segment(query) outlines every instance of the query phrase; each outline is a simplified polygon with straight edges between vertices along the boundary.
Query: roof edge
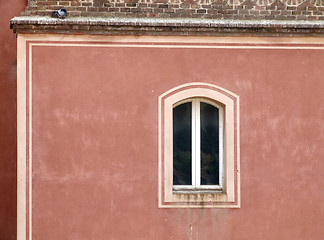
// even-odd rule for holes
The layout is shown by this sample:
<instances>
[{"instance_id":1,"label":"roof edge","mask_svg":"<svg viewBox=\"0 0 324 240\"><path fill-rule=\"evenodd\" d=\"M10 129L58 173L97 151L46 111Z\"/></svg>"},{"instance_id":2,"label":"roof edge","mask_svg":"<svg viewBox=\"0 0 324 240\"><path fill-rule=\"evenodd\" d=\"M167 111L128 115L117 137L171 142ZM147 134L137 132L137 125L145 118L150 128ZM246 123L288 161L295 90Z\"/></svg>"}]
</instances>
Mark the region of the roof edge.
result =
<instances>
[{"instance_id":1,"label":"roof edge","mask_svg":"<svg viewBox=\"0 0 324 240\"><path fill-rule=\"evenodd\" d=\"M173 35L177 33L181 35L209 35L225 33L245 33L251 35L256 33L281 34L324 35L324 21L304 21L300 20L296 21L290 20L238 20L216 19L201 19L179 18L100 18L93 17L89 18L81 17L69 17L65 19L60 19L44 16L22 16L14 17L10 22L10 27L17 33L46 33L50 32L55 33L77 33L108 34L116 31L121 33L130 32L136 32L145 34L159 33L163 35L167 33Z\"/></svg>"}]
</instances>

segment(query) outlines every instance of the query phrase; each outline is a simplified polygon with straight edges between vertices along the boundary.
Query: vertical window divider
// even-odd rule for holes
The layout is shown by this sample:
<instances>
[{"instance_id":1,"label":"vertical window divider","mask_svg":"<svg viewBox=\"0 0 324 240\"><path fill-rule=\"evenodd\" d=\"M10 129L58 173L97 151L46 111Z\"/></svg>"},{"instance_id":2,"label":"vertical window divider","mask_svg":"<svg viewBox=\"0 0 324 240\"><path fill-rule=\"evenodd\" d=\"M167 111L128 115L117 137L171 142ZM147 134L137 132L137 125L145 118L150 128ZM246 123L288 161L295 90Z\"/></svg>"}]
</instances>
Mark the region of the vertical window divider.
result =
<instances>
[{"instance_id":1,"label":"vertical window divider","mask_svg":"<svg viewBox=\"0 0 324 240\"><path fill-rule=\"evenodd\" d=\"M196 118L197 116L195 110L195 100L193 100L191 106L192 104L192 163L191 161L192 169L192 187L195 188L196 186L196 163L195 158L197 153L196 152L196 137L197 139L196 132Z\"/></svg>"},{"instance_id":2,"label":"vertical window divider","mask_svg":"<svg viewBox=\"0 0 324 240\"><path fill-rule=\"evenodd\" d=\"M197 99L195 99L195 112L196 116L195 127L196 136L195 140L196 144L196 153L195 158L196 172L195 176L196 178L196 182L195 180L196 186L194 187L200 187L201 183L201 142L200 137L201 139L200 126L200 101Z\"/></svg>"}]
</instances>

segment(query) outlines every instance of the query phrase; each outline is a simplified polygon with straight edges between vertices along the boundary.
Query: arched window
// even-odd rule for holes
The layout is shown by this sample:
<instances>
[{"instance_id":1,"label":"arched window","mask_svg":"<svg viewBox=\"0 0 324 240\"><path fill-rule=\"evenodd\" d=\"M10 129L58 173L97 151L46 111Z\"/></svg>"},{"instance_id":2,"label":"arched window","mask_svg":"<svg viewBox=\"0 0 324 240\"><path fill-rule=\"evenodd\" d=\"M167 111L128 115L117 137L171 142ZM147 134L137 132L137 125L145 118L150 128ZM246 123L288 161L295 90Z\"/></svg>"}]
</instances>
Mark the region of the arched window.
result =
<instances>
[{"instance_id":1,"label":"arched window","mask_svg":"<svg viewBox=\"0 0 324 240\"><path fill-rule=\"evenodd\" d=\"M196 208L209 207L240 207L239 135L239 97L226 90L210 84L200 83L190 83L171 89L159 97L159 207L173 208L178 207L192 207Z\"/></svg>"},{"instance_id":2,"label":"arched window","mask_svg":"<svg viewBox=\"0 0 324 240\"><path fill-rule=\"evenodd\" d=\"M223 131L224 111L222 106L210 100L202 98L193 98L184 100L174 104L173 109L173 191L178 191L195 190L203 192L213 190L222 190L223 186Z\"/></svg>"}]
</instances>

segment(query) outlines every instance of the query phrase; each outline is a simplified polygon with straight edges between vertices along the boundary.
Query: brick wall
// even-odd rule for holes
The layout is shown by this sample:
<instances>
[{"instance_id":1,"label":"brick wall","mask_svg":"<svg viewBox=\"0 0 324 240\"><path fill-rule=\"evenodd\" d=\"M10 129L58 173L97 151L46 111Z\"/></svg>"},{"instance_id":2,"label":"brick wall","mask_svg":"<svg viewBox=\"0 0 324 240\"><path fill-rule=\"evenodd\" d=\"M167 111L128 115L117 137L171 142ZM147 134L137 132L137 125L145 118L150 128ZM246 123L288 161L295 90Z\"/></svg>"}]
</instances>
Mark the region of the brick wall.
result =
<instances>
[{"instance_id":1,"label":"brick wall","mask_svg":"<svg viewBox=\"0 0 324 240\"><path fill-rule=\"evenodd\" d=\"M22 15L26 16L33 15L50 16L53 10L57 10L63 7L67 9L69 13L69 17L146 17L171 18L193 18L226 19L259 20L257 19L276 20L324 20L324 0L61 0L29 0L29 3Z\"/></svg>"}]
</instances>

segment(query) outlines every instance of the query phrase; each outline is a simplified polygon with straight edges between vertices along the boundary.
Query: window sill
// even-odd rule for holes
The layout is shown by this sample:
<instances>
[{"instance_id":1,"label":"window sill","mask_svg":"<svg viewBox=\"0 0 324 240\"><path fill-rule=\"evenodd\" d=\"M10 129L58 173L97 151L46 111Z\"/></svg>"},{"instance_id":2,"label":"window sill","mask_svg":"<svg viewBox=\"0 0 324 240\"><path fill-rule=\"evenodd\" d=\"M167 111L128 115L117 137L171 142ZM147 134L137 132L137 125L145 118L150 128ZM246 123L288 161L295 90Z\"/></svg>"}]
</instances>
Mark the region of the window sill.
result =
<instances>
[{"instance_id":1,"label":"window sill","mask_svg":"<svg viewBox=\"0 0 324 240\"><path fill-rule=\"evenodd\" d=\"M190 194L194 195L201 194L222 194L225 192L221 189L181 189L183 190L176 189L178 190L173 189L172 194Z\"/></svg>"}]
</instances>

